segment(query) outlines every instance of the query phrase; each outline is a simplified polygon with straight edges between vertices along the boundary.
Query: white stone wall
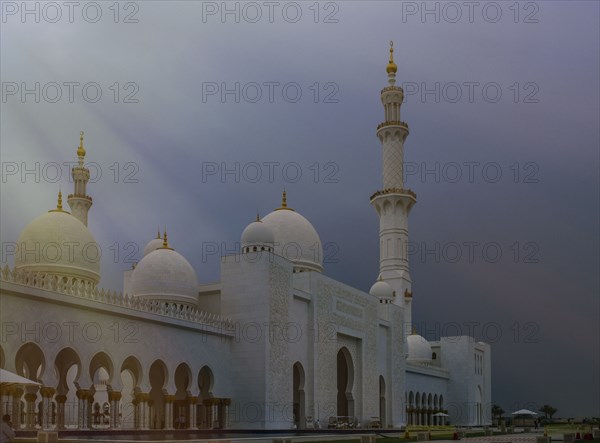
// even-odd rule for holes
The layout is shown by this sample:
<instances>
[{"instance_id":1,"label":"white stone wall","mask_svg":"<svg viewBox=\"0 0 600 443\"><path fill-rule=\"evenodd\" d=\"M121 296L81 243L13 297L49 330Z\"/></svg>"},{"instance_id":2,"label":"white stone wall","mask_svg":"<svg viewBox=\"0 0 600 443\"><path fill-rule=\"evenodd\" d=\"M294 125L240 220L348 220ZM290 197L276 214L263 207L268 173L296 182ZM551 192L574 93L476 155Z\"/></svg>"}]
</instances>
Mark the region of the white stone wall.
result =
<instances>
[{"instance_id":1,"label":"white stone wall","mask_svg":"<svg viewBox=\"0 0 600 443\"><path fill-rule=\"evenodd\" d=\"M475 342L473 338L466 336L458 337L442 337L440 341L442 366L449 371L450 377L448 384L448 400L447 404L449 419L453 424L470 426L491 424L491 398L490 345L479 342ZM482 355L484 363L483 372L477 371L475 354ZM477 394L481 388L481 397Z\"/></svg>"},{"instance_id":2,"label":"white stone wall","mask_svg":"<svg viewBox=\"0 0 600 443\"><path fill-rule=\"evenodd\" d=\"M205 287L212 306L219 304L222 315L233 320L229 323L214 319L211 325L185 319L185 315L163 315L148 309L135 308L113 294L94 300L98 295L81 296L3 281L0 300L1 344L7 370L15 371L15 354L26 343L35 343L41 350L44 368L39 377L46 386L59 384L53 366L58 354L64 348L73 348L82 366L77 382L82 389L91 388L90 361L99 352L105 352L112 368L109 384L114 391L122 390L120 371L126 358L135 356L143 369L138 385L139 392L150 392L149 368L157 359L164 363L167 373L163 393L173 395L177 391L174 376L177 366L183 362L190 367L191 379L188 389L190 395L198 395L198 372L207 364L214 374L213 396L232 398L229 423L232 428L261 429L290 429L293 425L293 364L300 363L304 373L304 416L312 416L325 427L330 417L337 415L337 353L343 346L349 351L353 366L354 415L366 426L371 418L380 416L380 375L385 379L385 424L399 427L406 423L405 393L409 391L442 395L452 423L472 425L491 423L491 361L489 344L475 343L470 337L447 337L432 345L438 354L438 362L427 367L408 364L405 359L404 308L393 304L381 304L375 297L315 272L293 273L292 262L264 252L259 258L239 255L225 257L222 262L222 282Z\"/></svg>"},{"instance_id":3,"label":"white stone wall","mask_svg":"<svg viewBox=\"0 0 600 443\"><path fill-rule=\"evenodd\" d=\"M291 423L285 420L284 410L291 404L292 384L292 375L287 344L277 331L288 319L291 294L292 264L286 260L269 253L255 255L235 255L223 257L221 271L222 278L221 295L222 313L233 319L236 326L236 337L231 344L231 364L232 414L230 420L232 427L252 429L271 428L291 428Z\"/></svg>"},{"instance_id":4,"label":"white stone wall","mask_svg":"<svg viewBox=\"0 0 600 443\"><path fill-rule=\"evenodd\" d=\"M337 354L342 347L346 347L351 354L354 367L354 382L352 391L354 399L354 415L365 425L371 416L379 416L379 394L378 349L377 345L378 327L377 307L379 302L375 297L321 275L316 275L312 286L315 303L316 318L320 320L321 326L327 332L320 336L316 343L315 355L317 359L315 381L316 402L319 406L318 417L322 423L326 423L331 413L337 411L337 384L332 382L337 378Z\"/></svg>"}]
</instances>

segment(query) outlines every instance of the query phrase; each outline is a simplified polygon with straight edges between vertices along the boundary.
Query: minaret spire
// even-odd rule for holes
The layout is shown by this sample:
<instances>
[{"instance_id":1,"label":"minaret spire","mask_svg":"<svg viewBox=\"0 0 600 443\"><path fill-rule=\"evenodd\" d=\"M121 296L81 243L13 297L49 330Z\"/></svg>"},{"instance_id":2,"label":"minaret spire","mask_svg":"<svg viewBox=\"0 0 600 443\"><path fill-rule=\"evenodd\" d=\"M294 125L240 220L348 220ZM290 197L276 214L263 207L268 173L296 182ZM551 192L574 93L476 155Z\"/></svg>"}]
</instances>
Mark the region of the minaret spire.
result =
<instances>
[{"instance_id":1,"label":"minaret spire","mask_svg":"<svg viewBox=\"0 0 600 443\"><path fill-rule=\"evenodd\" d=\"M79 166L83 168L83 164L86 153L83 143L84 136L84 132L82 130L80 133L80 142L79 146L77 150L77 154L79 162Z\"/></svg>"},{"instance_id":2,"label":"minaret spire","mask_svg":"<svg viewBox=\"0 0 600 443\"><path fill-rule=\"evenodd\" d=\"M393 47L393 41L390 41L390 47L389 51L390 55L388 64L386 68L386 72L388 73L388 81L391 87L395 84L395 78L397 70L397 66L394 62L393 55L394 50Z\"/></svg>"},{"instance_id":3,"label":"minaret spire","mask_svg":"<svg viewBox=\"0 0 600 443\"><path fill-rule=\"evenodd\" d=\"M401 106L403 101L403 89L395 85L396 81L397 66L394 61L394 54L393 42L390 42L389 59L386 69L389 84L381 92L381 99L384 109L384 120L377 128L377 136L382 144L383 188L371 196L371 204L376 210L380 220L380 266L379 277L392 286L396 295L394 303L405 307L405 322L411 323L411 297L405 294L412 295L410 274L407 254L408 234L408 216L412 207L416 202L416 195L410 190L405 188L403 172L404 160L404 143L409 133L408 125L400 119Z\"/></svg>"},{"instance_id":4,"label":"minaret spire","mask_svg":"<svg viewBox=\"0 0 600 443\"><path fill-rule=\"evenodd\" d=\"M72 174L74 185L74 192L68 196L67 201L71 209L73 215L83 223L86 227L88 223L88 212L92 205L92 198L86 194L86 186L90 177L90 172L84 165L84 161L86 153L84 146L84 132L80 131L80 141L77 149L78 165L72 168Z\"/></svg>"}]
</instances>

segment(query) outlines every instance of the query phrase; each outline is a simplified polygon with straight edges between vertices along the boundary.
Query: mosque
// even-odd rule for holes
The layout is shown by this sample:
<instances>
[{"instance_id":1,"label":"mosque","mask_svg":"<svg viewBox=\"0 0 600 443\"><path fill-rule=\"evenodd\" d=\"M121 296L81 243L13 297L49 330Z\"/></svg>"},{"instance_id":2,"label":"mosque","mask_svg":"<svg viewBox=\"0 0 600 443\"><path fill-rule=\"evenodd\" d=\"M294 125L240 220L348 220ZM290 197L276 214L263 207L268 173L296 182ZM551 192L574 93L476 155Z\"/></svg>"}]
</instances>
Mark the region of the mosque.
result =
<instances>
[{"instance_id":1,"label":"mosque","mask_svg":"<svg viewBox=\"0 0 600 443\"><path fill-rule=\"evenodd\" d=\"M82 133L77 151L78 165L72 168L74 191L66 197L70 212L65 209L60 192L56 208L44 213L23 229L18 239L14 267L0 270L0 299L1 315L0 367L40 383L33 386L13 386L0 389L0 414L10 413L14 425L23 429L217 429L361 428L451 424L471 426L491 424L491 347L468 336L444 337L430 343L411 328L413 293L405 246L408 240L408 215L417 201L416 194L403 186L404 143L410 131L400 114L404 91L396 83L396 67L391 46L387 70L388 84L380 91L385 116L376 133L382 145L383 185L369 200L379 218L380 271L368 293L324 275L322 241L311 223L288 203L285 191L279 207L242 230L240 252L222 257L219 283L199 284L194 267L170 244L165 231L149 241L137 266L125 272L123 294L98 288L101 273L94 237L87 224L93 201L87 190L89 175Z\"/></svg>"}]
</instances>

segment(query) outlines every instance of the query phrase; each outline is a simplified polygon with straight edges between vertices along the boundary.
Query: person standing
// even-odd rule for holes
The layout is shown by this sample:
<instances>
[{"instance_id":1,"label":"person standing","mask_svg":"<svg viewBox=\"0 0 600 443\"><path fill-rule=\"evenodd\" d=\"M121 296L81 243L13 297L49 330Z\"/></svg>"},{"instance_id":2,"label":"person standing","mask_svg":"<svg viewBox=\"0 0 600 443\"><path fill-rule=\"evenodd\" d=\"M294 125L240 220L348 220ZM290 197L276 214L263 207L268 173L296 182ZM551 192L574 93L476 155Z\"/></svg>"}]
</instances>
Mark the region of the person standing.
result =
<instances>
[{"instance_id":1,"label":"person standing","mask_svg":"<svg viewBox=\"0 0 600 443\"><path fill-rule=\"evenodd\" d=\"M12 427L12 423L11 423L9 414L2 417L2 421L0 425L0 443L11 443L15 441L15 433Z\"/></svg>"}]
</instances>

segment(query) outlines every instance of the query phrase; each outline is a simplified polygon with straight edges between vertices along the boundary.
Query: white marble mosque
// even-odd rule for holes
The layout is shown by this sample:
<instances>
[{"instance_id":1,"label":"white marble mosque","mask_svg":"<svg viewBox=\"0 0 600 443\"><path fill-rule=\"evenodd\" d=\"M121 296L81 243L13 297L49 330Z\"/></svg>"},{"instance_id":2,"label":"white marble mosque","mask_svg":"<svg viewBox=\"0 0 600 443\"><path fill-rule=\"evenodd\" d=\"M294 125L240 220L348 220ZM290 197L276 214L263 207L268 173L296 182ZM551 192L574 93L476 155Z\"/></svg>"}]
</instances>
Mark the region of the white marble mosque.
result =
<instances>
[{"instance_id":1,"label":"white marble mosque","mask_svg":"<svg viewBox=\"0 0 600 443\"><path fill-rule=\"evenodd\" d=\"M322 241L312 224L288 203L285 191L280 205L266 216L249 224L242 232L240 253L223 256L219 283L199 283L194 269L168 240L166 231L150 239L137 266L125 272L123 294L98 288L101 270L94 253L97 244L87 222L93 202L88 193L89 174L82 134L77 152L79 163L72 170L74 190L66 199L71 212L64 208L60 194L57 207L43 213L23 229L17 241L14 265L0 271L1 367L38 382L40 386L2 388L0 412L10 414L15 425L21 428L68 429L286 429L334 426L399 428L408 425L482 425L491 423L491 347L468 336L444 337L430 343L412 329L412 291L408 260L403 246L408 242L408 214L417 201L416 194L403 186L404 145L410 130L400 116L404 90L396 84L396 67L391 46L386 85L380 92L385 116L376 133L382 145L383 185L369 200L379 218L380 270L369 293L328 277L324 272Z\"/></svg>"}]
</instances>

